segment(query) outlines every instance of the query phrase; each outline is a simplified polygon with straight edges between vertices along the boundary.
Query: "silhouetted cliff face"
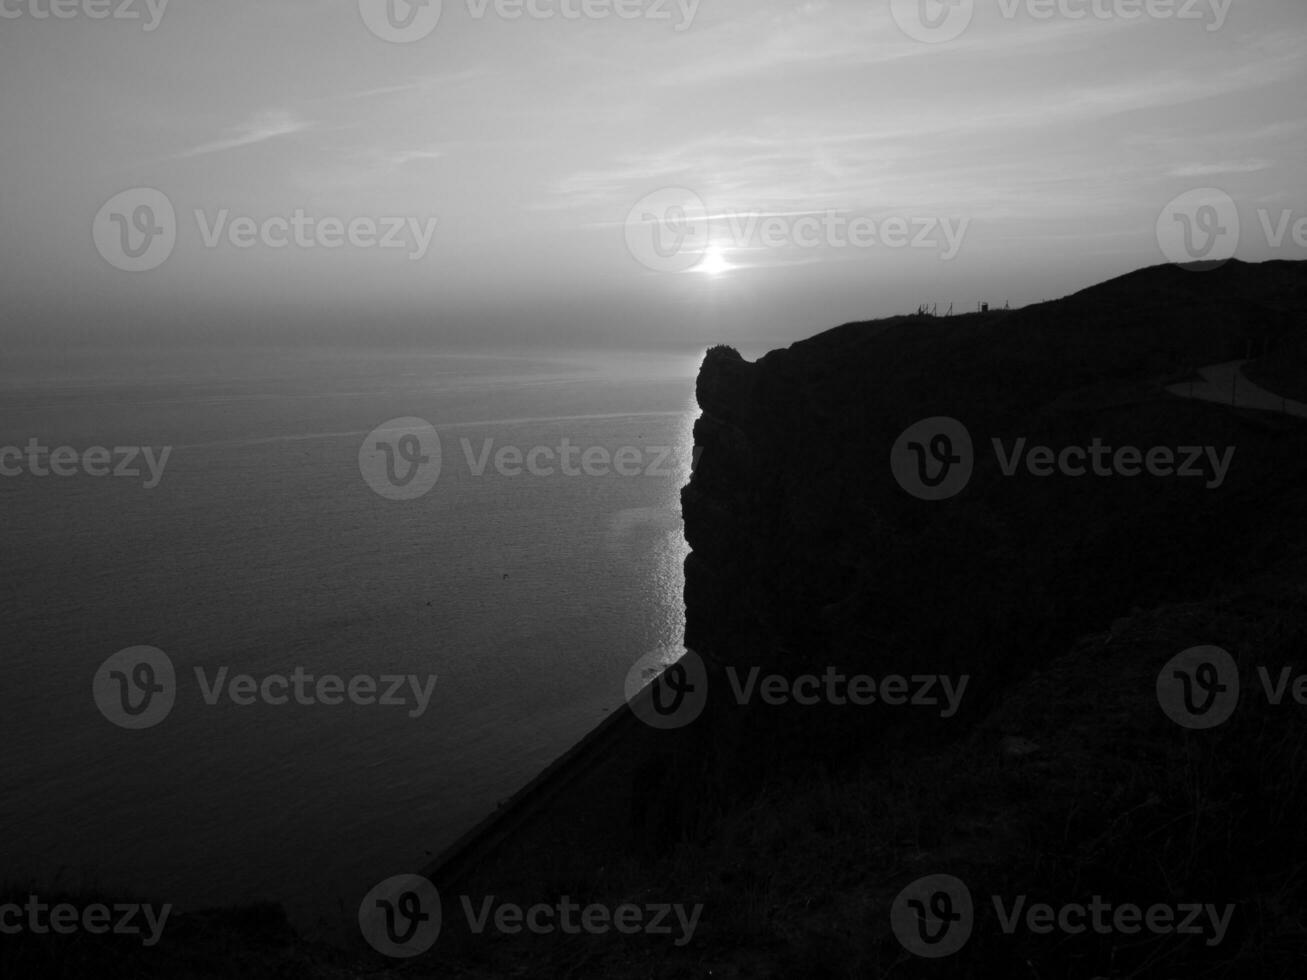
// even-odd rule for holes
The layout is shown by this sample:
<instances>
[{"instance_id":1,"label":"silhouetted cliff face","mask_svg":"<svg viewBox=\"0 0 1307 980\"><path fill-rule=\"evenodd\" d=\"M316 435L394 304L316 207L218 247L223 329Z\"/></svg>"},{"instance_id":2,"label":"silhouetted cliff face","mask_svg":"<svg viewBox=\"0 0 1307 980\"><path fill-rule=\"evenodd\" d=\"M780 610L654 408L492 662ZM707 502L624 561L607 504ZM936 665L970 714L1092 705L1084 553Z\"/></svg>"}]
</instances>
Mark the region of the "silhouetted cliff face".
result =
<instances>
[{"instance_id":1,"label":"silhouetted cliff face","mask_svg":"<svg viewBox=\"0 0 1307 980\"><path fill-rule=\"evenodd\" d=\"M702 450L692 480L681 492L687 540L692 550L686 561L686 605L695 612L687 621L686 646L721 660L729 659L730 637L756 623L759 613L749 608L751 578L759 557L761 502L760 474L754 464L762 455L753 435L753 382L758 369L729 347L716 347L707 354L697 382L697 399L703 412L694 427L695 445Z\"/></svg>"},{"instance_id":2,"label":"silhouetted cliff face","mask_svg":"<svg viewBox=\"0 0 1307 980\"><path fill-rule=\"evenodd\" d=\"M735 350L720 346L707 353L696 391L702 411L693 433L701 453L695 474L682 496L687 539L692 550L686 564L687 646L724 664L802 664L826 644L813 612L848 596L856 563L844 545L866 538L876 524L873 510L862 507L856 485L867 462L829 448L839 432L831 412L844 411L837 399L815 397L809 386L822 383L798 357L787 351L773 353L756 364L745 362Z\"/></svg>"},{"instance_id":3,"label":"silhouetted cliff face","mask_svg":"<svg viewBox=\"0 0 1307 980\"><path fill-rule=\"evenodd\" d=\"M836 328L750 363L725 346L709 350L698 377L697 468L681 499L690 554L686 563L687 646L714 662L737 665L781 665L796 671L833 665L885 672L979 670L978 689L996 690L1056 648L1138 606L1191 596L1240 564L1257 561L1280 546L1257 521L1259 502L1290 489L1279 422L1168 396L1163 385L1188 377L1198 367L1299 345L1307 315L1307 263L1230 264L1206 273L1165 266L1133 273L1062 300L1023 309L944 318L902 317ZM1101 440L1114 446L1236 446L1238 463L1218 490L1193 480L1040 478L1002 473L990 446L993 438L1059 447ZM923 502L897 486L889 465L891 446L907 426L931 416L951 416L966 424L976 447L976 471L965 491L949 501Z\"/></svg>"}]
</instances>

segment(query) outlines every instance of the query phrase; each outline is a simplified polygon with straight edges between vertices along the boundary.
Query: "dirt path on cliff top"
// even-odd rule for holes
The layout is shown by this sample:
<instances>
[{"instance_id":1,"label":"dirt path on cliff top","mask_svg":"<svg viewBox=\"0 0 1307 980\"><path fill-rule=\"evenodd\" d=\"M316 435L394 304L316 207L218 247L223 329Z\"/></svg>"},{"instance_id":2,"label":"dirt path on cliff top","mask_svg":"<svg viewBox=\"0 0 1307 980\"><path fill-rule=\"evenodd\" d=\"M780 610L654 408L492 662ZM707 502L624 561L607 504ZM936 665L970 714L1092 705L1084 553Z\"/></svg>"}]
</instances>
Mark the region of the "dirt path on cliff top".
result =
<instances>
[{"instance_id":1,"label":"dirt path on cliff top","mask_svg":"<svg viewBox=\"0 0 1307 980\"><path fill-rule=\"evenodd\" d=\"M1166 386L1166 391L1176 396L1233 405L1237 407L1269 411L1307 419L1307 404L1285 398L1261 387L1247 378L1241 369L1246 360L1237 360L1200 368L1199 373L1204 381L1192 381Z\"/></svg>"}]
</instances>

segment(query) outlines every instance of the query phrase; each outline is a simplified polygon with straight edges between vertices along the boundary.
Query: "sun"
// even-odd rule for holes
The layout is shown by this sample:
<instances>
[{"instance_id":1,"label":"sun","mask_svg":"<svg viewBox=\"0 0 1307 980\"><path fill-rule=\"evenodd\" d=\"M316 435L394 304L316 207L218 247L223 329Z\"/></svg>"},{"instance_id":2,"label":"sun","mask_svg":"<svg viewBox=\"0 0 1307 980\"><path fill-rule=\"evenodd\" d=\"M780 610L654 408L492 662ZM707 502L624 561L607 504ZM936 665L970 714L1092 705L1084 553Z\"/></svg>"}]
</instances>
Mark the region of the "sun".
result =
<instances>
[{"instance_id":1,"label":"sun","mask_svg":"<svg viewBox=\"0 0 1307 980\"><path fill-rule=\"evenodd\" d=\"M724 250L719 246L709 246L705 251L699 264L694 267L694 271L709 276L717 276L734 268L726 259Z\"/></svg>"}]
</instances>

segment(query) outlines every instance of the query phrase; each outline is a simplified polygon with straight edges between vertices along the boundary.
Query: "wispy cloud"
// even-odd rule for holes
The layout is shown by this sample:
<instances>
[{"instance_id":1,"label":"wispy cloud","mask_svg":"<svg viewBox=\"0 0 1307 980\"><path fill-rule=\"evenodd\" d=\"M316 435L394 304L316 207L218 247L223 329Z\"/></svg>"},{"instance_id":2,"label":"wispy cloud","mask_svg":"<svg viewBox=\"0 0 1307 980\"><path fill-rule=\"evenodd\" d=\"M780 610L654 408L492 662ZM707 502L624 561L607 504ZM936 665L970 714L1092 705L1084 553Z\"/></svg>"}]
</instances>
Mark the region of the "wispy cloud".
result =
<instances>
[{"instance_id":1,"label":"wispy cloud","mask_svg":"<svg viewBox=\"0 0 1307 980\"><path fill-rule=\"evenodd\" d=\"M185 158L220 152L256 144L311 128L312 124L299 118L287 110L274 109L261 112L242 125L231 130L229 134L219 139L203 143L177 154L177 158Z\"/></svg>"},{"instance_id":2,"label":"wispy cloud","mask_svg":"<svg viewBox=\"0 0 1307 980\"><path fill-rule=\"evenodd\" d=\"M441 159L447 156L447 151L442 148L432 147L423 149L406 149L392 151L382 154L382 158L385 163L393 167L403 166L409 163Z\"/></svg>"},{"instance_id":3,"label":"wispy cloud","mask_svg":"<svg viewBox=\"0 0 1307 980\"><path fill-rule=\"evenodd\" d=\"M959 175L949 173L947 161L969 152L966 168L974 177L981 158L996 167L1012 147L1040 145L1053 134L1140 112L1164 123L1180 107L1292 82L1304 72L1304 56L1278 47L1267 57L1251 62L1139 71L1101 82L1082 81L1035 90L1007 91L946 99L925 97L879 107L874 127L855 129L842 120L825 120L818 113L803 121L781 115L766 121L767 136L720 132L619 155L610 165L577 170L554 184L552 196L533 205L538 210L613 208L659 186L685 185L714 201L747 200L749 208L873 206L887 199L899 201L927 190L930 198L943 198ZM1232 161L1210 154L1190 134L1181 142L1185 154L1139 172L1155 174L1182 167L1174 176L1196 176L1207 173L1251 173L1274 165L1262 156ZM1029 164L1013 164L1010 178L1016 185L1028 179Z\"/></svg>"},{"instance_id":4,"label":"wispy cloud","mask_svg":"<svg viewBox=\"0 0 1307 980\"><path fill-rule=\"evenodd\" d=\"M753 19L736 19L699 34L702 48L698 55L658 74L656 81L663 86L686 86L737 81L757 81L770 76L789 79L797 72L824 73L927 58L946 59L954 64L963 59L999 59L1030 51L1049 58L1103 42L1137 24L1132 20L1119 19L1103 22L1066 21L1059 23L1040 23L1015 27L1005 22L996 29L974 32L945 46L925 45L908 39L891 22L887 4L836 8L825 2L811 2L780 15L761 11Z\"/></svg>"},{"instance_id":5,"label":"wispy cloud","mask_svg":"<svg viewBox=\"0 0 1307 980\"><path fill-rule=\"evenodd\" d=\"M403 82L374 86L327 97L322 101L341 100L357 100L374 98L382 96L412 93L423 93L462 85L484 78L488 73L484 67L475 67L457 71L435 74L429 74L411 78Z\"/></svg>"},{"instance_id":6,"label":"wispy cloud","mask_svg":"<svg viewBox=\"0 0 1307 980\"><path fill-rule=\"evenodd\" d=\"M1175 168L1170 171L1170 176L1183 178L1230 174L1259 172L1268 169L1274 164L1270 161L1258 159L1257 160L1233 161L1210 163L1190 163Z\"/></svg>"}]
</instances>

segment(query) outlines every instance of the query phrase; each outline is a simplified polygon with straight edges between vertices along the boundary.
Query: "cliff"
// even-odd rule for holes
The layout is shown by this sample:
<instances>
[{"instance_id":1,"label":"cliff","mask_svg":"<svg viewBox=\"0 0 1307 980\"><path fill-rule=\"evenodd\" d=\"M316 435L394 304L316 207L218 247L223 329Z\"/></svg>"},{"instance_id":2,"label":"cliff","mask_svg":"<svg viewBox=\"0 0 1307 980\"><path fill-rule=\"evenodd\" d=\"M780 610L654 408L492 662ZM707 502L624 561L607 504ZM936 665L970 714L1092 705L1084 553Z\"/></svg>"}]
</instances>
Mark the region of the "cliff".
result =
<instances>
[{"instance_id":1,"label":"cliff","mask_svg":"<svg viewBox=\"0 0 1307 980\"><path fill-rule=\"evenodd\" d=\"M1261 501L1287 487L1282 456L1284 421L1176 399L1164 389L1206 365L1254 356L1268 363L1296 348L1307 313L1307 263L1230 264L1201 274L1169 266L1143 270L1058 301L1018 310L944 318L908 317L839 327L748 364L728 347L708 351L697 383L699 465L681 497L690 555L686 563L687 646L721 664L845 665L878 668L952 664L975 667L975 658L1001 646L1003 663L992 679L1003 684L1072 638L1137 607L1191 595L1223 577L1254 568L1282 545L1261 523ZM1039 479L1023 471L1008 477L992 442L1011 448L1023 437L1028 445L1201 446L1236 447L1237 463L1217 490L1186 479ZM891 473L890 450L906 427L935 415L958 419L974 439L975 472L965 490L952 500L928 502L905 493Z\"/></svg>"}]
</instances>

